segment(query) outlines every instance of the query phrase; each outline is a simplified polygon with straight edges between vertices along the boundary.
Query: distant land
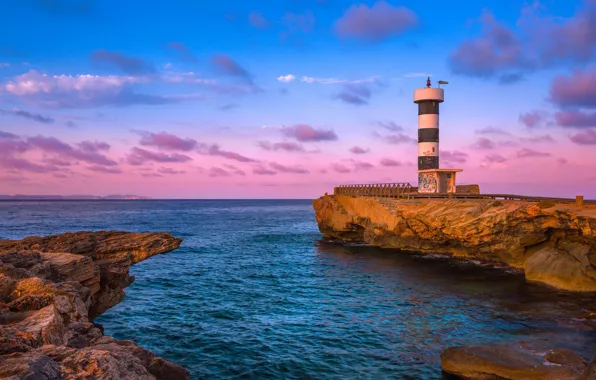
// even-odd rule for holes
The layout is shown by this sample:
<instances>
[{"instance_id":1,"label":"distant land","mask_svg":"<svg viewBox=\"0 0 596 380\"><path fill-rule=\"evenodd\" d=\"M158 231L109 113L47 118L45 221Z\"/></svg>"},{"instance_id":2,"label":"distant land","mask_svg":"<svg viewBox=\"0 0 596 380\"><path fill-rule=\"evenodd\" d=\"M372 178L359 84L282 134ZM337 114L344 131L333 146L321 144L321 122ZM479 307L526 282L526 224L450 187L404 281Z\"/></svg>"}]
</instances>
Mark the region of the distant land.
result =
<instances>
[{"instance_id":1,"label":"distant land","mask_svg":"<svg viewBox=\"0 0 596 380\"><path fill-rule=\"evenodd\" d=\"M0 194L0 200L142 200L151 199L150 197L133 195L118 195L120 194L104 196L82 195L22 195L18 194L14 195L4 195Z\"/></svg>"}]
</instances>

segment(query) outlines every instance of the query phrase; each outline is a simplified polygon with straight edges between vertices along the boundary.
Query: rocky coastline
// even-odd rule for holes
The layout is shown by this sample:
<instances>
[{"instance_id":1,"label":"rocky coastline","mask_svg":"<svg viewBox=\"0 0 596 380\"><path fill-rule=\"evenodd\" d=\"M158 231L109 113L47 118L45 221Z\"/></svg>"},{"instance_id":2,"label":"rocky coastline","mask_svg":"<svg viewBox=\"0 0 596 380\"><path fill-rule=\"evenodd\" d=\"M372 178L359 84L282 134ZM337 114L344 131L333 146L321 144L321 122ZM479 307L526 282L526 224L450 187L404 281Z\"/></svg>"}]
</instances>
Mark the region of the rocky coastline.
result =
<instances>
[{"instance_id":1,"label":"rocky coastline","mask_svg":"<svg viewBox=\"0 0 596 380\"><path fill-rule=\"evenodd\" d=\"M585 205L581 209L571 203L515 201L483 199L426 199L406 200L338 195L326 195L315 200L313 204L319 229L326 238L346 243L364 243L383 248L389 248L492 262L523 270L527 280L566 291L583 292L596 292L596 205ZM453 347L447 348L441 356L442 370L456 377L464 379L521 379L596 380L596 359L589 364L577 354L565 349L533 347L523 342L515 344Z\"/></svg>"},{"instance_id":2,"label":"rocky coastline","mask_svg":"<svg viewBox=\"0 0 596 380\"><path fill-rule=\"evenodd\" d=\"M18 241L0 240L0 378L26 379L187 379L190 373L180 366L158 357L131 341L119 341L104 335L102 327L93 323L93 319L121 301L125 295L123 289L135 280L129 273L130 266L150 257L177 249L183 240L166 233L133 233L113 231L68 233L45 237L29 237Z\"/></svg>"}]
</instances>

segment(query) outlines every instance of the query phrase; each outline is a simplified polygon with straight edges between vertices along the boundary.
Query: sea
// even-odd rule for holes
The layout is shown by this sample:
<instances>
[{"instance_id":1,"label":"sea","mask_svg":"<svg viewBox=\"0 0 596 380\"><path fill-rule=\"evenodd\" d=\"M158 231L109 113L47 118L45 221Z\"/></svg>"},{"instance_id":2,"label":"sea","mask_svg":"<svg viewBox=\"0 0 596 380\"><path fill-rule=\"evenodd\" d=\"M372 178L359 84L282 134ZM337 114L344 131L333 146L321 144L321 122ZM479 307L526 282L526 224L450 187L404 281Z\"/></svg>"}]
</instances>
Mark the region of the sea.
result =
<instances>
[{"instance_id":1,"label":"sea","mask_svg":"<svg viewBox=\"0 0 596 380\"><path fill-rule=\"evenodd\" d=\"M130 273L136 277L122 302L95 320L105 327L105 334L120 339L134 341L158 355L186 367L195 379L446 379L440 368L440 353L450 346L527 342L547 348L558 347L571 348L589 361L596 351L595 320L585 317L596 310L595 295L564 293L526 282L520 272L485 264L360 245L344 245L324 240L317 227L311 200L181 200L105 201L48 201L0 202L0 238L17 239L32 235L44 235L86 230L164 231L185 239L179 250L153 257L132 267Z\"/></svg>"}]
</instances>

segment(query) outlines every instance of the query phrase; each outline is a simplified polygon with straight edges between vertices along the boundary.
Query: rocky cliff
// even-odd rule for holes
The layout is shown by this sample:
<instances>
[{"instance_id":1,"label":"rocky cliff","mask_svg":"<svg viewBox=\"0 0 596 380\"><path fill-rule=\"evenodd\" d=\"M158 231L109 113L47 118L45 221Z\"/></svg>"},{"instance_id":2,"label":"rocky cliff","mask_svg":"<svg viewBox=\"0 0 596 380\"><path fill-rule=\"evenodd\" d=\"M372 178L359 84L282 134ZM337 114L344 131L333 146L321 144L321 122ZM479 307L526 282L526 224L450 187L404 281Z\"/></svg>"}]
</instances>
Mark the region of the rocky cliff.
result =
<instances>
[{"instance_id":1,"label":"rocky cliff","mask_svg":"<svg viewBox=\"0 0 596 380\"><path fill-rule=\"evenodd\" d=\"M130 266L149 257L176 249L183 241L166 233L144 233L140 234L110 231L70 233L46 237L31 237L18 241L0 240L0 378L53 379L187 379L189 374L184 368L160 358L130 341L119 341L103 335L102 327L92 322L92 318L120 302L124 296L123 288L131 284L135 278L129 275Z\"/></svg>"},{"instance_id":2,"label":"rocky cliff","mask_svg":"<svg viewBox=\"0 0 596 380\"><path fill-rule=\"evenodd\" d=\"M328 237L348 242L365 242L376 246L429 253L436 253L503 263L510 266L523 269L528 280L540 282L562 289L573 291L596 291L596 205L587 205L580 209L573 204L545 202L536 203L520 201L498 201L487 199L431 199L401 200L385 198L334 196L327 195L314 201L314 207L320 231Z\"/></svg>"}]
</instances>

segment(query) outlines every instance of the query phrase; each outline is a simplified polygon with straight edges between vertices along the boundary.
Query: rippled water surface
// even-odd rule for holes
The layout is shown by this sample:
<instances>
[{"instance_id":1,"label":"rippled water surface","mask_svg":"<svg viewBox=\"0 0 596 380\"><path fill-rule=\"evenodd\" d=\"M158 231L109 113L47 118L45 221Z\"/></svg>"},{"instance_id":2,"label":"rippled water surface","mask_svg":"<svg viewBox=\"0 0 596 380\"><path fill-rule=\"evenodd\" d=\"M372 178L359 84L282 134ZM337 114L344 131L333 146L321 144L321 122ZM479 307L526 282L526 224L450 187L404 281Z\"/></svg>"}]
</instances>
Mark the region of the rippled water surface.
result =
<instances>
[{"instance_id":1,"label":"rippled water surface","mask_svg":"<svg viewBox=\"0 0 596 380\"><path fill-rule=\"evenodd\" d=\"M588 359L596 349L596 339L583 315L596 309L594 296L559 293L525 283L521 274L456 261L359 246L346 247L324 242L317 228L311 201L111 201L61 202L0 202L0 238L17 238L82 230L112 229L134 231L166 231L185 239L179 250L152 258L131 268L137 280L128 288L125 300L99 318L107 335L135 341L159 355L186 366L196 379L441 379L439 354L447 347L455 345L531 341L550 347L569 347Z\"/></svg>"}]
</instances>

